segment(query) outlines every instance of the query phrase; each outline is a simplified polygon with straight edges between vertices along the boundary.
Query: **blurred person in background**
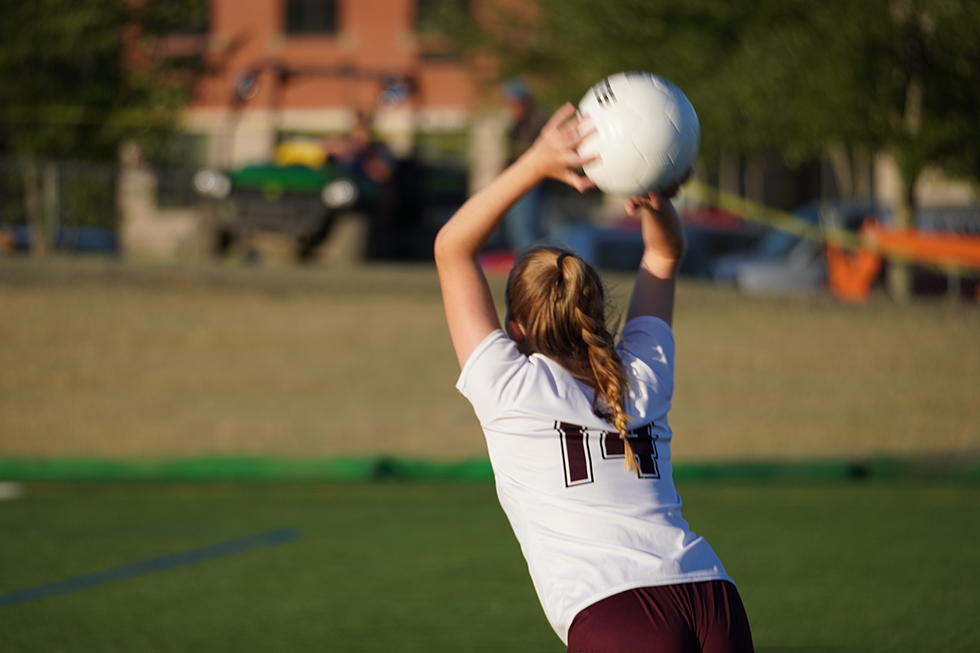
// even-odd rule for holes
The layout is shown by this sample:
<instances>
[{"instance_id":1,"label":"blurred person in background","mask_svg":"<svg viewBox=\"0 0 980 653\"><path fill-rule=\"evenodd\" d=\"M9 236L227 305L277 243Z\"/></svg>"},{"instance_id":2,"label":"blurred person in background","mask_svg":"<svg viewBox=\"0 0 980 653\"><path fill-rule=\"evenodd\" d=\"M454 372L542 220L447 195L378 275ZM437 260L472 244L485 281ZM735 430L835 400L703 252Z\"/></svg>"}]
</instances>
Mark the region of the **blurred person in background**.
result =
<instances>
[{"instance_id":1,"label":"blurred person in background","mask_svg":"<svg viewBox=\"0 0 980 653\"><path fill-rule=\"evenodd\" d=\"M347 132L339 136L329 137L323 141L323 146L329 158L345 168L353 174L365 177L380 185L384 185L390 180L395 160L390 148L383 142L374 137L371 126L372 119L367 114L358 113L354 126Z\"/></svg>"},{"instance_id":2,"label":"blurred person in background","mask_svg":"<svg viewBox=\"0 0 980 653\"><path fill-rule=\"evenodd\" d=\"M504 86L504 96L510 125L507 134L508 165L512 163L532 145L547 120L547 116L540 111L526 84L518 79L511 79ZM542 181L517 200L504 217L504 229L509 244L517 254L523 251L548 234L545 219L546 215L547 183Z\"/></svg>"},{"instance_id":3,"label":"blurred person in background","mask_svg":"<svg viewBox=\"0 0 980 653\"><path fill-rule=\"evenodd\" d=\"M372 127L373 118L367 113L358 113L355 124L348 132L324 140L323 147L332 161L343 167L352 175L368 182L361 199L361 204L369 218L369 230L366 256L371 259L402 258L404 243L409 242L420 221L418 202L413 200L415 188L420 182L410 161L399 160L384 141L376 137Z\"/></svg>"}]
</instances>

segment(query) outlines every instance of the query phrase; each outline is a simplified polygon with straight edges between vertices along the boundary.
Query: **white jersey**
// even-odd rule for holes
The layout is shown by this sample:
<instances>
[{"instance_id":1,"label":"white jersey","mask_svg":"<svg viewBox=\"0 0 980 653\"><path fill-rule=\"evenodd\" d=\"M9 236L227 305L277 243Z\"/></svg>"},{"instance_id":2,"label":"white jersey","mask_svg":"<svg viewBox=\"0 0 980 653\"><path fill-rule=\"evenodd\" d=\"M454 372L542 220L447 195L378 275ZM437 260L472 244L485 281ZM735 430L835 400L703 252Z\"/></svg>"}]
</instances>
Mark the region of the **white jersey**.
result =
<instances>
[{"instance_id":1,"label":"white jersey","mask_svg":"<svg viewBox=\"0 0 980 653\"><path fill-rule=\"evenodd\" d=\"M673 386L674 343L669 325L648 315L628 321L617 349L627 372L630 390L627 405L631 443L640 471L624 469L624 448L613 426L592 412L594 389L578 381L556 362L536 353L527 358L501 329L491 333L478 345L465 364L456 387L471 402L485 433L499 500L516 535L547 618L564 643L573 618L582 609L606 597L632 588L721 579L730 580L717 556L705 540L691 532L681 513L681 500L673 485L670 460L671 432L667 420Z\"/></svg>"}]
</instances>

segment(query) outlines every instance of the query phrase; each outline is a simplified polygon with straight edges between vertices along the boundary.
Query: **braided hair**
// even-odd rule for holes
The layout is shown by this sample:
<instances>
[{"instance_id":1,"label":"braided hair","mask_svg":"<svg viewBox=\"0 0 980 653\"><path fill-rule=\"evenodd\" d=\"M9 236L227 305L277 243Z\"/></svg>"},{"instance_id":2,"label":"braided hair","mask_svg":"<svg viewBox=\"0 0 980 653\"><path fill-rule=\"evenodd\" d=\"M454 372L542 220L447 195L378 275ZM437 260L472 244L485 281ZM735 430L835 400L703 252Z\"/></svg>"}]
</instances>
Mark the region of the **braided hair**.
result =
<instances>
[{"instance_id":1,"label":"braided hair","mask_svg":"<svg viewBox=\"0 0 980 653\"><path fill-rule=\"evenodd\" d=\"M523 348L528 352L540 353L558 362L575 377L594 388L593 412L614 425L625 445L627 469L636 470L636 461L627 437L628 417L623 407L628 384L621 360L615 349L614 336L607 326L605 292L599 275L587 262L563 248L545 246L530 249L519 258L509 276L506 290L507 322L518 322L524 333Z\"/></svg>"}]
</instances>

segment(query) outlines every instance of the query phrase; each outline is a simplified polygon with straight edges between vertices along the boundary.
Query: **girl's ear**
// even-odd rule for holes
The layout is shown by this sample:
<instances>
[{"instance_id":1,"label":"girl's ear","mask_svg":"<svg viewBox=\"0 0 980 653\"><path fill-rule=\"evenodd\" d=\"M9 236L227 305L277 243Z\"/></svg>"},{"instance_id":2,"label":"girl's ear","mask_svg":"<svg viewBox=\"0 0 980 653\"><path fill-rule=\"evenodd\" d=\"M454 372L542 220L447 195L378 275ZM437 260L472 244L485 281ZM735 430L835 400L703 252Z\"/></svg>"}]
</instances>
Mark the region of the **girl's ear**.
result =
<instances>
[{"instance_id":1,"label":"girl's ear","mask_svg":"<svg viewBox=\"0 0 980 653\"><path fill-rule=\"evenodd\" d=\"M516 320L507 320L507 333L513 340L519 344L523 343L525 339L525 334L521 325Z\"/></svg>"},{"instance_id":2,"label":"girl's ear","mask_svg":"<svg viewBox=\"0 0 980 653\"><path fill-rule=\"evenodd\" d=\"M526 335L522 326L517 321L511 320L507 320L506 323L508 336L517 344L518 350L524 355L529 356L533 353L526 344Z\"/></svg>"}]
</instances>

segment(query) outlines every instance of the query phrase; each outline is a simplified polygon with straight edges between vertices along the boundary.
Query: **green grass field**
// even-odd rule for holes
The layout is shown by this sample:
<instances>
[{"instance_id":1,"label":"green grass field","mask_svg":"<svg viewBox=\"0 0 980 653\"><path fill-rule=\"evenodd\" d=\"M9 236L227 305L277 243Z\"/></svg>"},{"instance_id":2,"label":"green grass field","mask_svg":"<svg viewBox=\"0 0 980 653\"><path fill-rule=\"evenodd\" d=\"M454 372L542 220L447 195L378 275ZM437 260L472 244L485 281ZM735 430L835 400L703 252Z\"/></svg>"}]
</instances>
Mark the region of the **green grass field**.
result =
<instances>
[{"instance_id":1,"label":"green grass field","mask_svg":"<svg viewBox=\"0 0 980 653\"><path fill-rule=\"evenodd\" d=\"M6 652L172 651L501 652L558 652L563 650L538 607L516 543L487 484L93 484L27 484L25 497L0 504L0 650ZM682 486L686 516L696 530L709 538L738 582L751 619L758 650L763 652L896 651L975 651L980 644L980 546L980 488L976 486L880 484L730 485L705 483ZM298 539L26 602L3 605L4 594L280 528L299 529Z\"/></svg>"},{"instance_id":2,"label":"green grass field","mask_svg":"<svg viewBox=\"0 0 980 653\"><path fill-rule=\"evenodd\" d=\"M85 260L0 260L0 456L84 456L160 458L216 454L249 454L293 457L384 454L449 460L486 455L482 436L468 404L453 388L458 371L448 340L432 266L377 266L348 269L250 269L237 266L171 266ZM980 309L971 303L954 309L936 301L897 307L882 297L863 307L844 306L827 297L788 299L744 297L728 289L682 281L675 324L678 347L676 392L671 416L677 461L842 458L876 455L976 455L980 450ZM630 277L612 276L609 284L619 305L630 289Z\"/></svg>"}]
</instances>

